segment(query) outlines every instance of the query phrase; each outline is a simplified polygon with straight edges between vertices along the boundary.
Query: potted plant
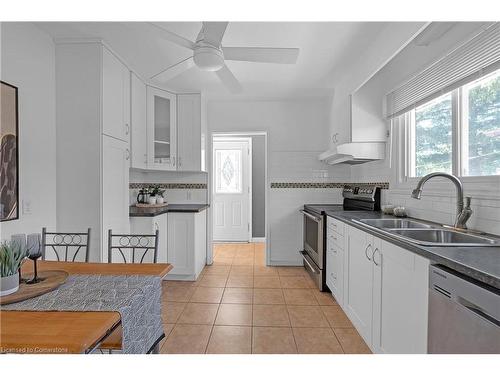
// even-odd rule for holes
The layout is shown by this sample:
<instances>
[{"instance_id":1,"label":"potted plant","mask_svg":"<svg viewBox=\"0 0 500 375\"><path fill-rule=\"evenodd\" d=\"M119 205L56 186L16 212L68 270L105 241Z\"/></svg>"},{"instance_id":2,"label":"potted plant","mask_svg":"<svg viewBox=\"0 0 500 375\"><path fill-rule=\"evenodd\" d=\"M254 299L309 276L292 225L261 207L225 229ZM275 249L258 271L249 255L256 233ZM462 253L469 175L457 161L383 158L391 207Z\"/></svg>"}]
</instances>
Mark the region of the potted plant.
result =
<instances>
[{"instance_id":1,"label":"potted plant","mask_svg":"<svg viewBox=\"0 0 500 375\"><path fill-rule=\"evenodd\" d=\"M166 189L163 189L158 186L156 188L156 195L157 203L159 204L163 204L164 202L164 198L163 194L165 193Z\"/></svg>"},{"instance_id":2,"label":"potted plant","mask_svg":"<svg viewBox=\"0 0 500 375\"><path fill-rule=\"evenodd\" d=\"M4 242L0 244L0 274L1 278L0 289L0 296L3 296L11 294L15 292L19 289L19 270L23 260L26 256L26 251L16 242L11 241L9 242Z\"/></svg>"}]
</instances>

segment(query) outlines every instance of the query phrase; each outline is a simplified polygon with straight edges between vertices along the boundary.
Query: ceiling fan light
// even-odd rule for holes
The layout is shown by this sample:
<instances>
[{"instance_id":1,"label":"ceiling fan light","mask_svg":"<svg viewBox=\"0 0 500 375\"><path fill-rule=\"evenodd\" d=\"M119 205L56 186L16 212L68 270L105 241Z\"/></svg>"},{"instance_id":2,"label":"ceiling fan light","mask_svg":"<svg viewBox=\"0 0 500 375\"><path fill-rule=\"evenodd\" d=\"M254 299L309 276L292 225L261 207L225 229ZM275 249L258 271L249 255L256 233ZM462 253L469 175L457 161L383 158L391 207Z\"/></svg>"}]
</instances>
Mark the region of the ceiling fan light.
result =
<instances>
[{"instance_id":1,"label":"ceiling fan light","mask_svg":"<svg viewBox=\"0 0 500 375\"><path fill-rule=\"evenodd\" d=\"M216 71L221 69L225 65L224 61L224 57L222 51L218 49L211 47L200 47L195 50L193 58L196 65L201 69L207 71Z\"/></svg>"}]
</instances>

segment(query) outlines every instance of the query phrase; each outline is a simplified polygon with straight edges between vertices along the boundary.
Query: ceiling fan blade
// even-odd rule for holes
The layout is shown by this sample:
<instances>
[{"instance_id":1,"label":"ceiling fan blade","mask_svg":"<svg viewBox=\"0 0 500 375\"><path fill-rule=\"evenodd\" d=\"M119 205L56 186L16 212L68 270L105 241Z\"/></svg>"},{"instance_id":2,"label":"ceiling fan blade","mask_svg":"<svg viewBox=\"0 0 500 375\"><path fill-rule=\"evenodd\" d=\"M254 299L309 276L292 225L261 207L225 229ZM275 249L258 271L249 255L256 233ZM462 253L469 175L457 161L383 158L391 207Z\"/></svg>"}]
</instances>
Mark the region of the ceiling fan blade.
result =
<instances>
[{"instance_id":1,"label":"ceiling fan blade","mask_svg":"<svg viewBox=\"0 0 500 375\"><path fill-rule=\"evenodd\" d=\"M219 46L220 45L226 29L229 22L203 22L203 26L200 32L203 36L203 40L215 46Z\"/></svg>"},{"instance_id":2,"label":"ceiling fan blade","mask_svg":"<svg viewBox=\"0 0 500 375\"><path fill-rule=\"evenodd\" d=\"M193 67L194 65L193 57L189 57L180 62L171 66L160 72L151 77L150 79L154 79L159 80L165 82L170 80L174 78L189 69Z\"/></svg>"},{"instance_id":3,"label":"ceiling fan blade","mask_svg":"<svg viewBox=\"0 0 500 375\"><path fill-rule=\"evenodd\" d=\"M226 64L224 67L223 67L219 70L215 72L224 85L233 93L239 93L242 91L242 87L240 83L227 66Z\"/></svg>"},{"instance_id":4,"label":"ceiling fan blade","mask_svg":"<svg viewBox=\"0 0 500 375\"><path fill-rule=\"evenodd\" d=\"M148 24L155 28L155 29L160 31L162 37L171 42L176 44L187 48L193 50L195 46L195 43L181 36L169 31L158 25L154 23L150 22Z\"/></svg>"},{"instance_id":5,"label":"ceiling fan blade","mask_svg":"<svg viewBox=\"0 0 500 375\"><path fill-rule=\"evenodd\" d=\"M247 61L254 62L274 63L283 64L295 64L299 54L300 48L272 48L250 47L222 47L225 60Z\"/></svg>"}]
</instances>

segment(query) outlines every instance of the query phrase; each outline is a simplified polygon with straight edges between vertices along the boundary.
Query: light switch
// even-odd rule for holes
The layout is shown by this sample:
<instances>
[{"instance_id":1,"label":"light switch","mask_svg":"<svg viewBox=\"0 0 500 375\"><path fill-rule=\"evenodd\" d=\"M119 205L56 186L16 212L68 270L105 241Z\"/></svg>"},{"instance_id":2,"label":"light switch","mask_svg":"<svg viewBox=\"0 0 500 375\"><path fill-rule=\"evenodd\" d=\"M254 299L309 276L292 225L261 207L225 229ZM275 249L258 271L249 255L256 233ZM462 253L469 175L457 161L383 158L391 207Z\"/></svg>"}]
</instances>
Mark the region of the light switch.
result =
<instances>
[{"instance_id":1,"label":"light switch","mask_svg":"<svg viewBox=\"0 0 500 375\"><path fill-rule=\"evenodd\" d=\"M22 212L24 215L28 215L32 214L32 205L30 200L22 200Z\"/></svg>"}]
</instances>

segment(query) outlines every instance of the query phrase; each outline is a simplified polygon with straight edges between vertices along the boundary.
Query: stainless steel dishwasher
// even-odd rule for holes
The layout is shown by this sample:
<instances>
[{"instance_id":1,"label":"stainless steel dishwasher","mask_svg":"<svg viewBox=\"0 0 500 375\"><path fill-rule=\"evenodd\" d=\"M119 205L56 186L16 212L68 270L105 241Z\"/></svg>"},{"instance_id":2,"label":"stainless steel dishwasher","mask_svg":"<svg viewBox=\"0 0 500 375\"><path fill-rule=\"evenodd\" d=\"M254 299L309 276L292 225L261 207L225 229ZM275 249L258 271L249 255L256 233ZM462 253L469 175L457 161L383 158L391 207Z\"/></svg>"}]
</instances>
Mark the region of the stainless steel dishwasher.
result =
<instances>
[{"instance_id":1,"label":"stainless steel dishwasher","mask_svg":"<svg viewBox=\"0 0 500 375\"><path fill-rule=\"evenodd\" d=\"M428 353L469 353L473 354L484 353L500 353L500 291L472 280L460 274L441 266L430 266L429 302Z\"/></svg>"}]
</instances>

